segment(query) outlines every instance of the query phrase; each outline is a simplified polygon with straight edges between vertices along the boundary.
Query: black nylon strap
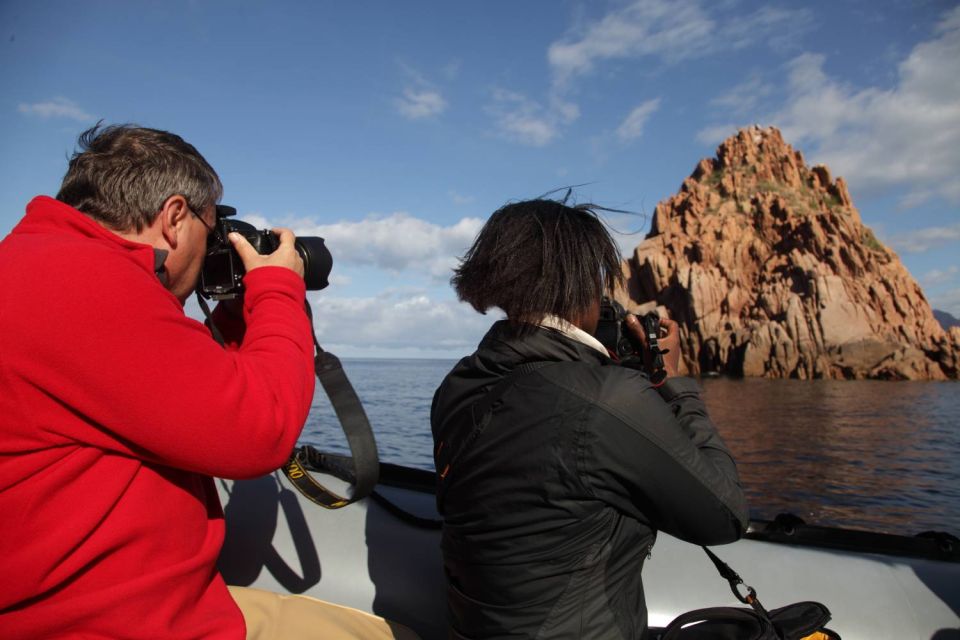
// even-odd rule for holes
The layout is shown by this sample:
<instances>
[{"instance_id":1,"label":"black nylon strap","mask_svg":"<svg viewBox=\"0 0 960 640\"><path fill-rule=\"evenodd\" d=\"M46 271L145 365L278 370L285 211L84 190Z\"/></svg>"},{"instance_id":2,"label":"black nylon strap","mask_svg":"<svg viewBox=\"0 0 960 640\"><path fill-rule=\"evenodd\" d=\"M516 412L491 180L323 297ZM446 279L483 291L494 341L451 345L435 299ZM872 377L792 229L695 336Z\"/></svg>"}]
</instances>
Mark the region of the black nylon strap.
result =
<instances>
[{"instance_id":1,"label":"black nylon strap","mask_svg":"<svg viewBox=\"0 0 960 640\"><path fill-rule=\"evenodd\" d=\"M316 374L329 398L346 436L351 453L353 482L349 497L342 497L326 488L311 476L304 465L312 448L302 447L294 451L290 459L283 469L291 483L307 498L319 505L331 509L340 508L370 495L379 479L379 459L373 432L361 403L346 375L339 360L335 355L324 351L316 344L318 353L315 359ZM339 474L322 461L322 457L313 460L311 466L316 469L329 470L335 475L344 479L342 470Z\"/></svg>"},{"instance_id":2,"label":"black nylon strap","mask_svg":"<svg viewBox=\"0 0 960 640\"><path fill-rule=\"evenodd\" d=\"M210 309L205 299L198 291L197 294L197 299L200 307L208 321L208 326L214 339L221 347L225 347L225 340L222 334L213 322Z\"/></svg>"},{"instance_id":3,"label":"black nylon strap","mask_svg":"<svg viewBox=\"0 0 960 640\"><path fill-rule=\"evenodd\" d=\"M724 562L706 546L702 546L702 548L711 560L722 577L727 580L734 595L741 602L749 605L759 614L768 620L770 619L769 614L759 601L753 587L745 584L741 577L728 565ZM741 594L739 587L743 585L747 591L746 595Z\"/></svg>"},{"instance_id":4,"label":"black nylon strap","mask_svg":"<svg viewBox=\"0 0 960 640\"><path fill-rule=\"evenodd\" d=\"M290 481L306 498L323 507L330 509L341 508L366 497L372 492L379 478L379 459L373 432L361 402L343 370L341 361L334 354L324 351L313 332L313 339L316 352L314 362L316 375L329 398L344 432L351 452L352 470L352 484L349 497L340 496L327 488L310 475L306 465L313 447L301 447L295 450L282 470ZM310 466L317 469L326 469L322 459L314 457ZM305 308L313 331L313 316L309 302L305 300ZM345 472L337 473L333 474L344 479Z\"/></svg>"}]
</instances>

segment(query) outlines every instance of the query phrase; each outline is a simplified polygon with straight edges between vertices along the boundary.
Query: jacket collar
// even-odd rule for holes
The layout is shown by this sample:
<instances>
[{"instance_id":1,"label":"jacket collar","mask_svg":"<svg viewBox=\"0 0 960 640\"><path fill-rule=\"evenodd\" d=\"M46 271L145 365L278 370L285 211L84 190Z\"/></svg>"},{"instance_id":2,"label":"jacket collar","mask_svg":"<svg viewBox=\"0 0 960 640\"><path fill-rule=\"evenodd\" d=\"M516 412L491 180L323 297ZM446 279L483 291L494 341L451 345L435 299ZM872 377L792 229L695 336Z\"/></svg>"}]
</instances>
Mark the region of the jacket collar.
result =
<instances>
[{"instance_id":1,"label":"jacket collar","mask_svg":"<svg viewBox=\"0 0 960 640\"><path fill-rule=\"evenodd\" d=\"M612 362L611 358L597 349L569 336L557 329L541 326L537 326L521 338L507 320L502 320L493 325L480 343L476 356L483 361L484 368L493 373L502 374L526 362L553 361L583 361L603 365Z\"/></svg>"},{"instance_id":2,"label":"jacket collar","mask_svg":"<svg viewBox=\"0 0 960 640\"><path fill-rule=\"evenodd\" d=\"M168 252L156 249L149 245L132 241L122 237L111 231L87 215L64 203L47 196L37 196L27 205L26 214L10 234L69 234L87 238L112 246L125 253L139 265L156 275L165 286L166 269L162 266Z\"/></svg>"},{"instance_id":3,"label":"jacket collar","mask_svg":"<svg viewBox=\"0 0 960 640\"><path fill-rule=\"evenodd\" d=\"M608 351L596 338L580 328L564 319L554 315L547 315L540 321L539 326L549 329L555 329L567 337L595 349L604 355L609 355Z\"/></svg>"}]
</instances>

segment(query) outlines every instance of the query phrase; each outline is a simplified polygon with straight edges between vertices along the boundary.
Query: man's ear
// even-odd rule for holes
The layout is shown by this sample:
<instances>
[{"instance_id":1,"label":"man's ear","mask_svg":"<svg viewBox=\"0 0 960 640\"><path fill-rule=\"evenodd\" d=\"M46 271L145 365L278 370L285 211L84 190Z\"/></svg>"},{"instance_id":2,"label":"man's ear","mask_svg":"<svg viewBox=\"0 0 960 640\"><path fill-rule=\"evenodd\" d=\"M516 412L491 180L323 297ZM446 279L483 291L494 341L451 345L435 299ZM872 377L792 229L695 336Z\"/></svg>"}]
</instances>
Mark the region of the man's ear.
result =
<instances>
[{"instance_id":1,"label":"man's ear","mask_svg":"<svg viewBox=\"0 0 960 640\"><path fill-rule=\"evenodd\" d=\"M190 214L189 206L184 196L178 194L169 197L164 203L158 215L161 232L167 244L173 249L177 248L178 239L178 235L182 230L186 219Z\"/></svg>"}]
</instances>

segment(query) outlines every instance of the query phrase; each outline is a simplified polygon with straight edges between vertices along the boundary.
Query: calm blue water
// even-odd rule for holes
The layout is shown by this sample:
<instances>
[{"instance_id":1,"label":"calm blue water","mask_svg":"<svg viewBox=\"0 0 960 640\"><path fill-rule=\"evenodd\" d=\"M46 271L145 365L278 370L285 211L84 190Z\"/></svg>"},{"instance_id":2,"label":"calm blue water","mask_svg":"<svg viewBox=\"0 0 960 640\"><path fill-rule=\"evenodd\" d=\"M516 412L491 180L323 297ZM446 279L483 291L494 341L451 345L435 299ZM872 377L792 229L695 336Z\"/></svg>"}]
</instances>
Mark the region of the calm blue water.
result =
<instances>
[{"instance_id":1,"label":"calm blue water","mask_svg":"<svg viewBox=\"0 0 960 640\"><path fill-rule=\"evenodd\" d=\"M711 379L703 381L710 413L736 457L754 517L770 519L780 512L791 512L811 523L908 534L934 529L960 534L960 384L923 382L748 380ZM433 471L429 412L433 393L455 360L390 360L358 359L344 361L344 368L362 400L376 434L381 460ZM301 441L327 451L347 452L346 440L319 384L312 411Z\"/></svg>"}]
</instances>

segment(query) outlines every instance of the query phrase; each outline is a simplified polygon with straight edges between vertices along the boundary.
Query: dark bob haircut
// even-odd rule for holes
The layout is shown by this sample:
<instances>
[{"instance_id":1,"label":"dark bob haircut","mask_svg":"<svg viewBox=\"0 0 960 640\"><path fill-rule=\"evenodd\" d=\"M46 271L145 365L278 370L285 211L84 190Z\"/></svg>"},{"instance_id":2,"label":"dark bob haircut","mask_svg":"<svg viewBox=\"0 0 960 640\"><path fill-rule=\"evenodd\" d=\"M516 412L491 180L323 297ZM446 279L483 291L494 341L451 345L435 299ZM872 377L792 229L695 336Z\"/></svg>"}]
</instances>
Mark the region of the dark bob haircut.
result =
<instances>
[{"instance_id":1,"label":"dark bob haircut","mask_svg":"<svg viewBox=\"0 0 960 640\"><path fill-rule=\"evenodd\" d=\"M539 322L546 314L553 314L569 321L576 318L622 282L621 256L618 247L596 212L600 207L588 204L572 206L551 199L535 199L506 205L493 213L455 270L451 282L460 300L470 303L478 312L485 313L491 306L502 309L516 328L523 330L525 324Z\"/></svg>"}]
</instances>

